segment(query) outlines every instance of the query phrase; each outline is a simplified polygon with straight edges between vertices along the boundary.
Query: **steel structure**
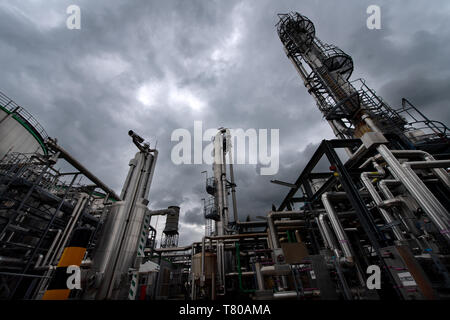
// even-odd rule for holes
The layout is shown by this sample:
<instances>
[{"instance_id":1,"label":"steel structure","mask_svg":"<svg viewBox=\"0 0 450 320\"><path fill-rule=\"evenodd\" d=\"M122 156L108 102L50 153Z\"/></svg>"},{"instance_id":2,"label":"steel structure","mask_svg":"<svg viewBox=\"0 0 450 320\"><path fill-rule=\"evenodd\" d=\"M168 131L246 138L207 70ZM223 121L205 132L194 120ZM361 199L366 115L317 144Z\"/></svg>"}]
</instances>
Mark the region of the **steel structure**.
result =
<instances>
[{"instance_id":1,"label":"steel structure","mask_svg":"<svg viewBox=\"0 0 450 320\"><path fill-rule=\"evenodd\" d=\"M5 114L0 120L0 131L12 127L29 153L17 148L11 137L0 142L6 155L0 162L0 299L186 299L199 300L234 299L359 300L380 299L391 300L450 299L450 196L450 147L448 129L443 123L430 120L408 100L403 99L401 108L393 109L362 80L350 81L354 66L350 56L335 46L324 43L316 37L314 24L300 13L280 14L277 30L287 56L294 66L321 113L336 135L336 139L322 141L313 156L293 182L271 181L290 189L278 207L274 205L256 221L240 221L237 208L232 139L229 129L220 128L213 140L214 154L213 175L205 180L208 197L204 200L205 236L199 241L183 247L178 246L179 206L158 210L149 210L149 193L158 152L132 131L128 133L139 150L129 164L130 168L120 196L111 189L52 139L48 138L40 125L9 99L0 94L0 103ZM75 261L82 270L82 290L64 289L66 262ZM167 216L160 248L156 248L156 230L149 224L154 215ZM54 166L60 159L68 162L74 171L62 172ZM380 284L368 275L378 270ZM92 184L79 182L82 176Z\"/></svg>"},{"instance_id":2,"label":"steel structure","mask_svg":"<svg viewBox=\"0 0 450 320\"><path fill-rule=\"evenodd\" d=\"M336 290L344 299L366 299L394 297L402 299L432 299L449 297L449 238L449 176L446 170L450 164L448 152L450 148L448 129L444 124L428 119L405 98L400 109L395 111L361 80L349 81L353 68L352 58L336 47L324 43L316 37L313 22L298 13L279 14L278 34L289 59L293 64L308 90L339 140L324 141L293 185L277 211L291 210L295 206L299 206L308 229L300 231L310 253L319 254L329 261L328 271L336 275L334 281ZM378 290L368 290L365 272L372 264L382 269L382 288ZM318 172L314 170L317 164L325 156L331 167L328 172ZM349 158L344 164L336 151L339 147L347 150Z\"/></svg>"}]
</instances>

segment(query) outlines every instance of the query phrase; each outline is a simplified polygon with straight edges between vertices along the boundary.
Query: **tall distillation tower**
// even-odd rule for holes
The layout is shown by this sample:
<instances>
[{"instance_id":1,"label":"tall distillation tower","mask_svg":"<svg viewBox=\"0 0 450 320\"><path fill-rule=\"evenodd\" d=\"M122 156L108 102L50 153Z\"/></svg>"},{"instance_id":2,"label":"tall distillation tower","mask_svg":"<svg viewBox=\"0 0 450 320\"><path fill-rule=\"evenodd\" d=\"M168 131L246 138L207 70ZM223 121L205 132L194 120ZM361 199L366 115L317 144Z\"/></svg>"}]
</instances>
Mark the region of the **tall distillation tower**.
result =
<instances>
[{"instance_id":1,"label":"tall distillation tower","mask_svg":"<svg viewBox=\"0 0 450 320\"><path fill-rule=\"evenodd\" d=\"M431 134L411 127L401 113L412 107L406 99L403 100L403 111L394 110L360 79L350 82L349 79L353 71L353 59L336 46L324 43L316 37L314 24L306 17L298 13L289 14L279 14L280 21L277 25L277 30L284 47L285 52L304 82L305 86L316 102L318 107L338 138L345 139L360 138L367 132L382 132L394 147L401 149L417 149L426 140L427 149L448 149L448 138L445 132L440 126L435 126L437 122L424 119L424 123Z\"/></svg>"}]
</instances>

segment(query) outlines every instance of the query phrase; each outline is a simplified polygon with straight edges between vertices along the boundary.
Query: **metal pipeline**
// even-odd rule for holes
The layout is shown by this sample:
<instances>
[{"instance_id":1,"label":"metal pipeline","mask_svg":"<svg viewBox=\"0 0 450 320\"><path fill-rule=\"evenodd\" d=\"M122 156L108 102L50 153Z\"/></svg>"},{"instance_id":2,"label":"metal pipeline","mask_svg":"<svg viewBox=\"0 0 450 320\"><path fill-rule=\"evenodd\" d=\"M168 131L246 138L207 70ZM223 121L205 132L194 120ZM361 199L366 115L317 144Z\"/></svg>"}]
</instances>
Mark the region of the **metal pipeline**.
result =
<instances>
[{"instance_id":1,"label":"metal pipeline","mask_svg":"<svg viewBox=\"0 0 450 320\"><path fill-rule=\"evenodd\" d=\"M330 200L332 198L337 199L335 198L347 199L345 192L329 192L322 194L321 198L334 232L338 240L344 256L345 262L349 264L353 264L354 260L347 236L340 222L332 204Z\"/></svg>"},{"instance_id":2,"label":"metal pipeline","mask_svg":"<svg viewBox=\"0 0 450 320\"><path fill-rule=\"evenodd\" d=\"M203 286L205 277L204 273L205 269L205 237L203 237L202 241L202 245L201 262L201 277L200 282L202 288Z\"/></svg>"},{"instance_id":3,"label":"metal pipeline","mask_svg":"<svg viewBox=\"0 0 450 320\"><path fill-rule=\"evenodd\" d=\"M100 188L108 194L109 194L116 200L121 200L119 196L111 189L98 178L73 157L64 149L56 143L53 139L49 138L46 143L49 148L55 151L60 153L60 157L64 158L70 164L93 182Z\"/></svg>"},{"instance_id":4,"label":"metal pipeline","mask_svg":"<svg viewBox=\"0 0 450 320\"><path fill-rule=\"evenodd\" d=\"M285 218L289 218L293 216L300 216L305 212L303 211L285 211L277 212L271 211L267 216L268 229L271 240L273 247L273 249L277 249L280 248L280 245L276 230L276 227L274 221L276 219Z\"/></svg>"},{"instance_id":5,"label":"metal pipeline","mask_svg":"<svg viewBox=\"0 0 450 320\"><path fill-rule=\"evenodd\" d=\"M417 156L421 158L425 161L427 162L431 162L436 161L434 157L430 154L424 151L420 150L390 150L393 155L406 157L409 158L415 156ZM446 171L447 170L445 170L441 168L431 166L432 170L432 171L441 182L446 186L449 191L450 189L450 177ZM448 160L443 160L446 161Z\"/></svg>"},{"instance_id":6,"label":"metal pipeline","mask_svg":"<svg viewBox=\"0 0 450 320\"><path fill-rule=\"evenodd\" d=\"M369 193L376 204L378 206L383 200L379 194L376 190L371 181L370 177L377 177L377 178L385 176L385 172L378 164L374 163L374 167L377 168L377 172L365 172L361 174L361 180ZM391 226L393 232L396 239L400 241L404 241L405 239L400 229L397 225L393 225L395 221L391 215L387 210L378 207L378 209L387 224Z\"/></svg>"},{"instance_id":7,"label":"metal pipeline","mask_svg":"<svg viewBox=\"0 0 450 320\"><path fill-rule=\"evenodd\" d=\"M410 167L406 165L402 166L389 149L384 145L382 144L377 147L379 153L388 164L397 180L400 180L408 191L413 196L436 226L444 237L450 242L450 229L447 222L444 217L448 217L448 212L429 189L425 185L418 177Z\"/></svg>"},{"instance_id":8,"label":"metal pipeline","mask_svg":"<svg viewBox=\"0 0 450 320\"><path fill-rule=\"evenodd\" d=\"M413 221L415 219L411 214L410 210L408 209L406 205L402 205L400 209L402 210L406 219L401 219L405 225L409 230L411 232L416 236L417 236L421 235ZM378 184L379 188L383 194L388 200L392 200L396 199L390 190L388 186L389 185L398 185L402 183L398 180L394 180L384 179L385 180L381 180Z\"/></svg>"},{"instance_id":9,"label":"metal pipeline","mask_svg":"<svg viewBox=\"0 0 450 320\"><path fill-rule=\"evenodd\" d=\"M173 215L177 213L178 212L174 209L169 207L170 208L158 210L149 210L149 214L150 216L161 215Z\"/></svg>"},{"instance_id":10,"label":"metal pipeline","mask_svg":"<svg viewBox=\"0 0 450 320\"><path fill-rule=\"evenodd\" d=\"M77 222L80 216L84 209L84 207L88 199L88 195L83 193L78 200L75 207L63 232L62 233L63 236L59 238L58 242L55 248L55 251L50 258L49 263L55 263L62 253ZM44 265L47 261L48 257L46 257L42 265Z\"/></svg>"},{"instance_id":11,"label":"metal pipeline","mask_svg":"<svg viewBox=\"0 0 450 320\"><path fill-rule=\"evenodd\" d=\"M0 264L5 263L13 263L20 264L25 263L23 259L16 258L3 256L0 256Z\"/></svg>"},{"instance_id":12,"label":"metal pipeline","mask_svg":"<svg viewBox=\"0 0 450 320\"><path fill-rule=\"evenodd\" d=\"M195 278L193 273L191 273L192 277L191 282L192 280L191 287L191 299L194 300L195 300ZM193 261L194 251L194 242L191 247L191 261Z\"/></svg>"},{"instance_id":13,"label":"metal pipeline","mask_svg":"<svg viewBox=\"0 0 450 320\"><path fill-rule=\"evenodd\" d=\"M333 238L330 231L328 226L325 220L325 214L320 214L316 221L318 227L326 246L327 247L334 252L338 259L341 255L338 249L338 247Z\"/></svg>"},{"instance_id":14,"label":"metal pipeline","mask_svg":"<svg viewBox=\"0 0 450 320\"><path fill-rule=\"evenodd\" d=\"M254 265L255 267L256 278L257 280L258 290L264 290L264 282L263 277L261 273L261 263L257 262L256 261Z\"/></svg>"},{"instance_id":15,"label":"metal pipeline","mask_svg":"<svg viewBox=\"0 0 450 320\"><path fill-rule=\"evenodd\" d=\"M62 230L57 228L55 237L49 249L48 250L42 263L37 263L35 267L36 268L45 266L47 262L49 257L52 252L55 245L59 239L62 233ZM52 228L51 230L48 231L52 231ZM52 259L51 261L53 261Z\"/></svg>"}]
</instances>

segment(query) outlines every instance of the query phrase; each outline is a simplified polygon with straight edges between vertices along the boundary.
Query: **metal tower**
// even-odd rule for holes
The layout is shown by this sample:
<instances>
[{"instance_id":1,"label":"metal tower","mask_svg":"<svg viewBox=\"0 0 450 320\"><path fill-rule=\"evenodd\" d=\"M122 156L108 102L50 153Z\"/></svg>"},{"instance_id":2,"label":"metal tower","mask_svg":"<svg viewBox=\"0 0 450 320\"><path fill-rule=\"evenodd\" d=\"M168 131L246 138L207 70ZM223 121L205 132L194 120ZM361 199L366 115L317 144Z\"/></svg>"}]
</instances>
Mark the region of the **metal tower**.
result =
<instances>
[{"instance_id":1,"label":"metal tower","mask_svg":"<svg viewBox=\"0 0 450 320\"><path fill-rule=\"evenodd\" d=\"M409 104L401 110L394 110L360 79L353 81L348 81L354 69L352 58L336 46L324 43L316 37L314 24L306 17L298 13L278 14L280 20L277 25L277 30L287 55L303 80L306 87L315 100L319 109L332 128L336 136L341 139L361 138L367 132L382 132L390 142L394 142L398 148L407 149L414 149L420 145L423 140L427 140L427 146L438 145L448 148L448 130L445 125L436 121L431 121ZM412 107L419 114L426 130L418 130L412 127L404 113L408 113L407 109ZM423 138L416 139L418 135Z\"/></svg>"}]
</instances>

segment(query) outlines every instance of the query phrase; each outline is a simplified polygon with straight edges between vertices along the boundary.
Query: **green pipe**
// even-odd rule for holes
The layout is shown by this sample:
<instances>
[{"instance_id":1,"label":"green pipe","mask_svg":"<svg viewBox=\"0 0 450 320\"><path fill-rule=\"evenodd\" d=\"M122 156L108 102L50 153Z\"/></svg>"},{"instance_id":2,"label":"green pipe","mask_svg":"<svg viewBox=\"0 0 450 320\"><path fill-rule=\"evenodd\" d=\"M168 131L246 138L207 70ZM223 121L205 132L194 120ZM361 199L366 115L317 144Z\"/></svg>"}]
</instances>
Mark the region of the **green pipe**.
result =
<instances>
[{"instance_id":1,"label":"green pipe","mask_svg":"<svg viewBox=\"0 0 450 320\"><path fill-rule=\"evenodd\" d=\"M287 234L288 242L291 243L293 242L291 236L290 232L288 229L286 232Z\"/></svg>"},{"instance_id":2,"label":"green pipe","mask_svg":"<svg viewBox=\"0 0 450 320\"><path fill-rule=\"evenodd\" d=\"M245 289L243 288L242 277L242 273L240 259L240 255L239 242L237 242L235 243L236 249L237 265L238 269L239 287L242 293L253 293L257 290L251 289Z\"/></svg>"}]
</instances>

